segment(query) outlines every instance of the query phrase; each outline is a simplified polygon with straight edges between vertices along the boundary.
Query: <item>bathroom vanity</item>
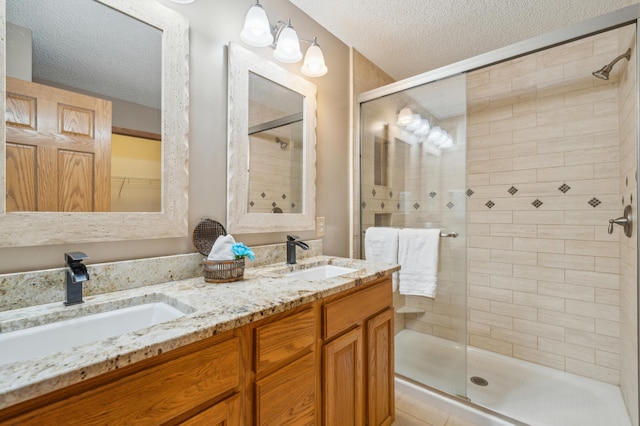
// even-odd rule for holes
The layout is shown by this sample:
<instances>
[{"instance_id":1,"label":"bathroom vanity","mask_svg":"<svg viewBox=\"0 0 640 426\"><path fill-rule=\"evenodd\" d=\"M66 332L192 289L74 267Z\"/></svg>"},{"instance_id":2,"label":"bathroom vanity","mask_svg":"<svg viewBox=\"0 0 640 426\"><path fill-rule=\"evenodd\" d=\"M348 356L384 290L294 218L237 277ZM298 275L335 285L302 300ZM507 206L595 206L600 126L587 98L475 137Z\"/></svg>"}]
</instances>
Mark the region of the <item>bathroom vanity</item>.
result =
<instances>
[{"instance_id":1,"label":"bathroom vanity","mask_svg":"<svg viewBox=\"0 0 640 426\"><path fill-rule=\"evenodd\" d=\"M162 299L191 312L179 318L109 339L37 358L0 366L0 424L185 424L189 425L302 424L355 424L390 425L394 418L393 353L393 319L391 275L398 267L362 261L321 256L306 259L294 266L282 264L247 269L244 281L226 284L204 284L202 277L149 286L86 298L86 305L102 303L102 299L127 300ZM293 268L303 269L326 264L354 268L355 272L319 280L287 276ZM9 314L0 314L0 328Z\"/></svg>"}]
</instances>

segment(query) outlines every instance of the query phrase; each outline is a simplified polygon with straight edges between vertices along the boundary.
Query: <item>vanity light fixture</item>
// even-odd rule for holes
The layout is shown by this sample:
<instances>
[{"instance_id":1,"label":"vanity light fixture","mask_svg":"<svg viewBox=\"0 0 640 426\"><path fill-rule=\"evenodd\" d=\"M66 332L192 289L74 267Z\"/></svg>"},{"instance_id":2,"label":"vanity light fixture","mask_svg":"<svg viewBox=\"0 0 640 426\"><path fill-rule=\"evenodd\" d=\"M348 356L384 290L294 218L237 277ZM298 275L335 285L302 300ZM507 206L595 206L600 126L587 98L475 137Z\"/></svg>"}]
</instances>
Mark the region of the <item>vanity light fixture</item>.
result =
<instances>
[{"instance_id":1,"label":"vanity light fixture","mask_svg":"<svg viewBox=\"0 0 640 426\"><path fill-rule=\"evenodd\" d=\"M312 77L318 77L323 75L327 73L327 67L326 67L323 54L317 42L317 38L314 37L311 45L307 51L305 55L304 62L301 71L306 75Z\"/></svg>"},{"instance_id":2,"label":"vanity light fixture","mask_svg":"<svg viewBox=\"0 0 640 426\"><path fill-rule=\"evenodd\" d=\"M295 63L300 61L303 56L299 46L301 41L312 44L306 52L304 63L301 69L302 73L310 77L319 77L326 74L327 69L322 52L315 37L311 40L299 39L289 19L286 23L278 20L275 26L270 26L266 13L259 0L255 0L246 16L243 29L240 34L241 41L255 47L264 47L269 46L274 48L274 58L281 62L288 63Z\"/></svg>"},{"instance_id":3,"label":"vanity light fixture","mask_svg":"<svg viewBox=\"0 0 640 426\"><path fill-rule=\"evenodd\" d=\"M397 122L396 124L399 126L404 127L410 124L413 120L413 112L410 107L405 107L399 112Z\"/></svg>"},{"instance_id":4,"label":"vanity light fixture","mask_svg":"<svg viewBox=\"0 0 640 426\"><path fill-rule=\"evenodd\" d=\"M277 35L276 47L273 54L274 58L285 63L294 63L299 62L302 58L302 54L300 48L300 43L297 34L291 24L291 20L289 19L285 27L282 28L278 36Z\"/></svg>"},{"instance_id":5,"label":"vanity light fixture","mask_svg":"<svg viewBox=\"0 0 640 426\"><path fill-rule=\"evenodd\" d=\"M412 121L405 127L405 130L409 132L413 132L419 128L422 124L422 117L418 114L414 114L413 117Z\"/></svg>"}]
</instances>

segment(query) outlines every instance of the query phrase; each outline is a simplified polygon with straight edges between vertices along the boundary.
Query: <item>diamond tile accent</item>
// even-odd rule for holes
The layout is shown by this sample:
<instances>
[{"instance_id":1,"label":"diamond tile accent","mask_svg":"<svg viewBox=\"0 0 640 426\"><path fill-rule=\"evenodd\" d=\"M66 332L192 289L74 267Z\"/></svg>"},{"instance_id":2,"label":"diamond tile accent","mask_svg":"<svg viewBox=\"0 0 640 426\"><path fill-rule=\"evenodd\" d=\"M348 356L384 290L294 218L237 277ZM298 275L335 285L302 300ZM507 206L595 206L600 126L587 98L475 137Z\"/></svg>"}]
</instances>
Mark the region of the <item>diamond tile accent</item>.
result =
<instances>
[{"instance_id":1,"label":"diamond tile accent","mask_svg":"<svg viewBox=\"0 0 640 426\"><path fill-rule=\"evenodd\" d=\"M601 201L594 197L587 203L589 204L593 207L595 208L596 207L600 204L601 204Z\"/></svg>"},{"instance_id":2,"label":"diamond tile accent","mask_svg":"<svg viewBox=\"0 0 640 426\"><path fill-rule=\"evenodd\" d=\"M508 191L512 196L514 195L516 195L514 194L518 192L518 189L513 186L511 186L508 190Z\"/></svg>"},{"instance_id":3,"label":"diamond tile accent","mask_svg":"<svg viewBox=\"0 0 640 426\"><path fill-rule=\"evenodd\" d=\"M371 195L375 197L376 196L376 192L375 188L374 188L371 193L373 194Z\"/></svg>"},{"instance_id":4,"label":"diamond tile accent","mask_svg":"<svg viewBox=\"0 0 640 426\"><path fill-rule=\"evenodd\" d=\"M392 198L393 197L393 193L391 190L389 193L389 197Z\"/></svg>"},{"instance_id":5,"label":"diamond tile accent","mask_svg":"<svg viewBox=\"0 0 640 426\"><path fill-rule=\"evenodd\" d=\"M466 191L466 195L469 197L471 197L474 193L475 192L471 189L469 189Z\"/></svg>"},{"instance_id":6,"label":"diamond tile accent","mask_svg":"<svg viewBox=\"0 0 640 426\"><path fill-rule=\"evenodd\" d=\"M397 209L400 210L401 205L398 201L397 205Z\"/></svg>"},{"instance_id":7,"label":"diamond tile accent","mask_svg":"<svg viewBox=\"0 0 640 426\"><path fill-rule=\"evenodd\" d=\"M263 191L263 193L261 193L261 197L264 198L266 197L266 195Z\"/></svg>"},{"instance_id":8,"label":"diamond tile accent","mask_svg":"<svg viewBox=\"0 0 640 426\"><path fill-rule=\"evenodd\" d=\"M437 193L432 191L432 192L429 193L429 195L431 198L435 198L437 194Z\"/></svg>"},{"instance_id":9,"label":"diamond tile accent","mask_svg":"<svg viewBox=\"0 0 640 426\"><path fill-rule=\"evenodd\" d=\"M276 207L278 205L274 202L272 202L272 207Z\"/></svg>"},{"instance_id":10,"label":"diamond tile accent","mask_svg":"<svg viewBox=\"0 0 640 426\"><path fill-rule=\"evenodd\" d=\"M542 204L543 206L543 202L538 199L536 199L533 203L532 201L532 205L536 207L537 208L539 208Z\"/></svg>"},{"instance_id":11,"label":"diamond tile accent","mask_svg":"<svg viewBox=\"0 0 640 426\"><path fill-rule=\"evenodd\" d=\"M367 204L366 203L364 200L361 204L362 209L365 209Z\"/></svg>"},{"instance_id":12,"label":"diamond tile accent","mask_svg":"<svg viewBox=\"0 0 640 426\"><path fill-rule=\"evenodd\" d=\"M420 205L417 203L416 202L413 206L416 210L420 208Z\"/></svg>"},{"instance_id":13,"label":"diamond tile accent","mask_svg":"<svg viewBox=\"0 0 640 426\"><path fill-rule=\"evenodd\" d=\"M291 208L295 208L295 203L291 203Z\"/></svg>"},{"instance_id":14,"label":"diamond tile accent","mask_svg":"<svg viewBox=\"0 0 640 426\"><path fill-rule=\"evenodd\" d=\"M252 201L249 203L251 207L252 207L256 204Z\"/></svg>"},{"instance_id":15,"label":"diamond tile accent","mask_svg":"<svg viewBox=\"0 0 640 426\"><path fill-rule=\"evenodd\" d=\"M561 192L565 193L571 189L572 188L565 183L562 184L564 185L562 185L558 188Z\"/></svg>"},{"instance_id":16,"label":"diamond tile accent","mask_svg":"<svg viewBox=\"0 0 640 426\"><path fill-rule=\"evenodd\" d=\"M485 202L485 206L489 208L490 209L496 204L490 200L486 203Z\"/></svg>"},{"instance_id":17,"label":"diamond tile accent","mask_svg":"<svg viewBox=\"0 0 640 426\"><path fill-rule=\"evenodd\" d=\"M286 194L282 194L282 196L281 196L283 200L287 198Z\"/></svg>"},{"instance_id":18,"label":"diamond tile accent","mask_svg":"<svg viewBox=\"0 0 640 426\"><path fill-rule=\"evenodd\" d=\"M447 205L448 208L450 209L454 207L454 204L452 202L448 202Z\"/></svg>"},{"instance_id":19,"label":"diamond tile accent","mask_svg":"<svg viewBox=\"0 0 640 426\"><path fill-rule=\"evenodd\" d=\"M381 209L384 209L385 207L385 203L383 202L382 201L380 205Z\"/></svg>"}]
</instances>

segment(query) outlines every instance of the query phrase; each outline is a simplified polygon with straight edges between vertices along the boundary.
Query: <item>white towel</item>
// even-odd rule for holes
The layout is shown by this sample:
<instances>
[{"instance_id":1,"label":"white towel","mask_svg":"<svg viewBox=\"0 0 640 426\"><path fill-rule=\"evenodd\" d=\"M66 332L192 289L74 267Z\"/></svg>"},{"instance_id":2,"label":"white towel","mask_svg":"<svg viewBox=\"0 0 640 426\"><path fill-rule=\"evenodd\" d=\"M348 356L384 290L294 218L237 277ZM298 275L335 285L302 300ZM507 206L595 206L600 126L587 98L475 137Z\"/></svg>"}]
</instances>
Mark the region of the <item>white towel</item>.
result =
<instances>
[{"instance_id":1,"label":"white towel","mask_svg":"<svg viewBox=\"0 0 640 426\"><path fill-rule=\"evenodd\" d=\"M402 229L399 234L399 249L398 260L402 267L399 277L399 289L401 294L410 295L415 295L435 298L436 292L440 235L440 229Z\"/></svg>"},{"instance_id":2,"label":"white towel","mask_svg":"<svg viewBox=\"0 0 640 426\"><path fill-rule=\"evenodd\" d=\"M370 227L366 230L365 239L365 256L367 260L376 261L392 264L398 264L398 239L399 231L397 228L381 227ZM396 291L398 284L398 272L392 274L392 281L393 291Z\"/></svg>"},{"instance_id":3,"label":"white towel","mask_svg":"<svg viewBox=\"0 0 640 426\"><path fill-rule=\"evenodd\" d=\"M234 238L229 234L228 235L220 236L216 239L208 256L206 260L215 261L233 260L235 256L233 252L232 247L235 242Z\"/></svg>"}]
</instances>

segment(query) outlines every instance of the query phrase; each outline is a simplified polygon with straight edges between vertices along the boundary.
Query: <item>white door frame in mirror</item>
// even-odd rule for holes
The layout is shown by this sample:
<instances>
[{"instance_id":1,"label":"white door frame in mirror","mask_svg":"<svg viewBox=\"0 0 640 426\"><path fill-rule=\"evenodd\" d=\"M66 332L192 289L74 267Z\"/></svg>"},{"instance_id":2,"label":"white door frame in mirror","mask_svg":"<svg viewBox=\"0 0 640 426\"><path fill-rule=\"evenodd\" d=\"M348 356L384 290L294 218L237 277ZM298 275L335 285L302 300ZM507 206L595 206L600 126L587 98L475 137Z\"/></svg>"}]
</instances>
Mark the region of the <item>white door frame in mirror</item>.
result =
<instances>
[{"instance_id":1,"label":"white door frame in mirror","mask_svg":"<svg viewBox=\"0 0 640 426\"><path fill-rule=\"evenodd\" d=\"M6 59L3 54L0 58L0 93L1 97L0 144L0 247L11 247L57 244L183 237L188 236L188 111L189 101L188 80L189 26L185 17L153 0L96 0L161 30L163 51L162 62L162 212L146 212L124 213L117 212L81 213L37 212L6 212L6 180L5 176L6 156L6 126L5 122L6 102ZM0 0L0 51L5 51L6 31L6 9L5 0Z\"/></svg>"},{"instance_id":2,"label":"white door frame in mirror","mask_svg":"<svg viewBox=\"0 0 640 426\"><path fill-rule=\"evenodd\" d=\"M316 139L316 85L297 75L292 73L248 50L231 42L229 46L228 129L227 196L227 230L232 233L250 233L283 232L315 229L315 187L316 155L315 151ZM248 169L250 140L248 132L249 106L249 75L250 71L304 96L303 115L304 124L303 173L303 205L301 214L287 213L248 213L249 173Z\"/></svg>"}]
</instances>

